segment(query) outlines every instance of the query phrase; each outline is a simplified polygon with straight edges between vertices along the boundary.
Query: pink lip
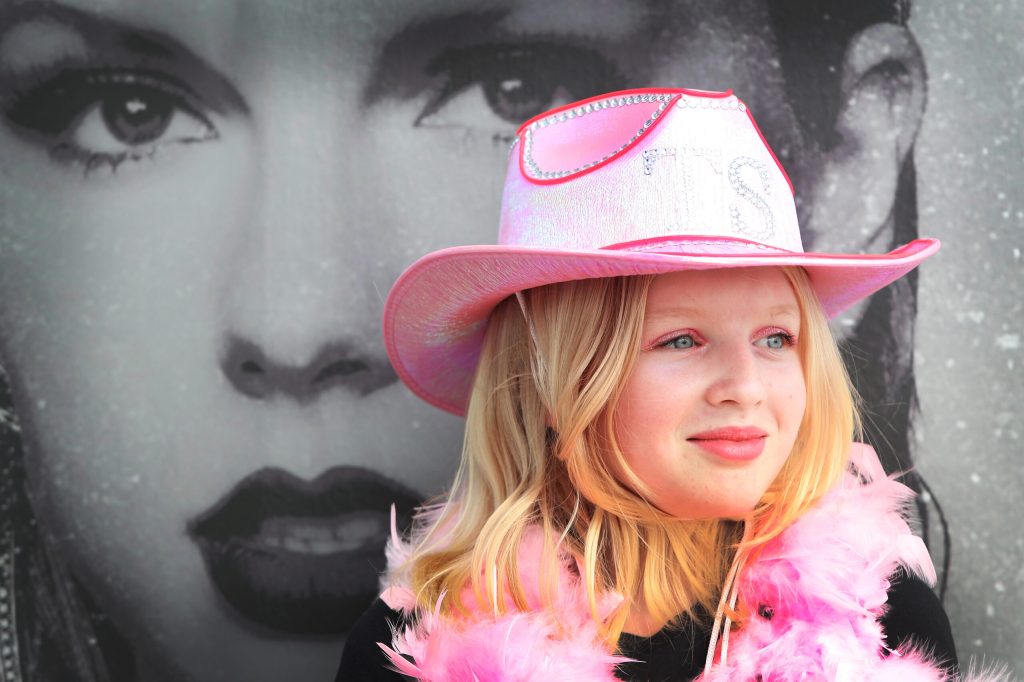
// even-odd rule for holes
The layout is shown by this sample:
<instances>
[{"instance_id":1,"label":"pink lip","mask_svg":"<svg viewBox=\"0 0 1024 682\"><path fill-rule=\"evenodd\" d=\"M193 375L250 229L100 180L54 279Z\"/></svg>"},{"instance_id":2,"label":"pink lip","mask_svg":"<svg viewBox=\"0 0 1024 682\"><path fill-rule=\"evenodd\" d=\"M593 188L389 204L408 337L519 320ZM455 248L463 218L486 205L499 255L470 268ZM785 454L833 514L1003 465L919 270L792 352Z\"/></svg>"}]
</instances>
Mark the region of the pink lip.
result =
<instances>
[{"instance_id":1,"label":"pink lip","mask_svg":"<svg viewBox=\"0 0 1024 682\"><path fill-rule=\"evenodd\" d=\"M687 439L700 447L724 459L736 461L749 461L759 456L764 449L767 433L755 427L725 427L695 434Z\"/></svg>"}]
</instances>

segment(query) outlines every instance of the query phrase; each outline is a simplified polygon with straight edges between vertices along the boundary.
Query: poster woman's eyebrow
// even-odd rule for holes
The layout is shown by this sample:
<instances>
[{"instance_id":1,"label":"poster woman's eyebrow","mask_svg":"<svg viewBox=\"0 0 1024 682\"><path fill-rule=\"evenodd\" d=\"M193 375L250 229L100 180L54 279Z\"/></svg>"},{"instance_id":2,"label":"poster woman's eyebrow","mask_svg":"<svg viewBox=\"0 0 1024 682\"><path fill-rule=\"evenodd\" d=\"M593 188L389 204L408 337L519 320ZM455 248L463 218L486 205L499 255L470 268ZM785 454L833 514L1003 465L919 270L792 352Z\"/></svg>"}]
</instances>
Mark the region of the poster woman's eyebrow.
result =
<instances>
[{"instance_id":1,"label":"poster woman's eyebrow","mask_svg":"<svg viewBox=\"0 0 1024 682\"><path fill-rule=\"evenodd\" d=\"M471 40L479 40L483 37L493 34L495 26L505 18L509 10L489 10L474 12L463 12L420 19L410 23L389 38L380 51L375 61L372 74L362 95L362 106L368 107L387 97L406 99L414 96L423 90L425 84L437 78L427 73L427 66L440 48L459 47Z\"/></svg>"},{"instance_id":2,"label":"poster woman's eyebrow","mask_svg":"<svg viewBox=\"0 0 1024 682\"><path fill-rule=\"evenodd\" d=\"M36 22L54 23L73 31L86 43L90 55L96 54L105 62L125 61L127 66L163 70L177 77L202 96L209 109L222 114L236 113L248 115L249 107L242 95L227 77L178 40L161 31L133 26L104 15L97 14L48 0L4 6L0 3L0 43L9 30Z\"/></svg>"}]
</instances>

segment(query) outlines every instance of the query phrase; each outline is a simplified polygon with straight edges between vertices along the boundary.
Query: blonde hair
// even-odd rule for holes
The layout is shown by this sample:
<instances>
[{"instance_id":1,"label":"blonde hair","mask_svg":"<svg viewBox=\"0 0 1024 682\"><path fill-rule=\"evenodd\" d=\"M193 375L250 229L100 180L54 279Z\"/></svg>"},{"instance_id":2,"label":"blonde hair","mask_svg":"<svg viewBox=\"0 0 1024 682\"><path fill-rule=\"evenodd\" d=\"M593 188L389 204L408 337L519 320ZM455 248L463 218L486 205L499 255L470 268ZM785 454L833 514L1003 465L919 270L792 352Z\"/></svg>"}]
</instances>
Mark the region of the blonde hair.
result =
<instances>
[{"instance_id":1,"label":"blonde hair","mask_svg":"<svg viewBox=\"0 0 1024 682\"><path fill-rule=\"evenodd\" d=\"M739 523L726 520L678 520L653 507L613 472L632 473L617 444L613 424L614 409L640 348L646 299L653 275L573 281L524 291L522 311L513 297L502 302L491 314L469 403L462 460L446 503L415 534L412 558L389 577L409 582L421 607L432 608L443 595L442 613L463 611L459 595L470 586L477 602L504 613L507 598L519 609L527 608L516 559L524 530L532 524L543 528L542 595L550 605L561 553L577 558L593 615L610 647L616 646L631 609L641 603L655 623L667 623L682 614L712 613L730 562L741 538ZM849 446L859 426L852 387L816 297L802 268L782 268L796 295L802 318L798 349L806 383L807 405L792 454L751 515L751 527L742 551L755 551L796 519L834 484L846 465ZM626 597L619 608L602 622L596 605L609 590Z\"/></svg>"}]
</instances>

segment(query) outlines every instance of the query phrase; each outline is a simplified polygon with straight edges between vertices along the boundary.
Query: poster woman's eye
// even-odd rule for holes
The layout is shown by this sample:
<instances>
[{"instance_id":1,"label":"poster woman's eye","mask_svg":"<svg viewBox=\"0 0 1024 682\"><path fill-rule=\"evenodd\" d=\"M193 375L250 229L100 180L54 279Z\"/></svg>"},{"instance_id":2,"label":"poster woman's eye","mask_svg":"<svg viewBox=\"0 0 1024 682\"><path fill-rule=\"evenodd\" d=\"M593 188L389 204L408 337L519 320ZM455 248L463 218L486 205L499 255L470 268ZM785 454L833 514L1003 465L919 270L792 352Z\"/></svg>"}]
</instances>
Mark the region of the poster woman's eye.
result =
<instances>
[{"instance_id":1,"label":"poster woman's eye","mask_svg":"<svg viewBox=\"0 0 1024 682\"><path fill-rule=\"evenodd\" d=\"M428 75L442 77L444 83L417 118L417 125L432 126L460 125L470 127L486 121L485 130L497 138L510 140L517 126L533 116L555 106L597 94L623 88L626 80L614 63L594 49L550 42L537 42L522 44L488 44L444 51L427 65Z\"/></svg>"},{"instance_id":2,"label":"poster woman's eye","mask_svg":"<svg viewBox=\"0 0 1024 682\"><path fill-rule=\"evenodd\" d=\"M73 71L64 71L55 77L20 91L5 109L5 117L15 127L42 141L57 159L78 161L90 168L106 163L115 168L125 160L136 160L150 156L166 145L206 141L216 137L216 130L201 110L197 97L185 87L166 77L126 72Z\"/></svg>"}]
</instances>

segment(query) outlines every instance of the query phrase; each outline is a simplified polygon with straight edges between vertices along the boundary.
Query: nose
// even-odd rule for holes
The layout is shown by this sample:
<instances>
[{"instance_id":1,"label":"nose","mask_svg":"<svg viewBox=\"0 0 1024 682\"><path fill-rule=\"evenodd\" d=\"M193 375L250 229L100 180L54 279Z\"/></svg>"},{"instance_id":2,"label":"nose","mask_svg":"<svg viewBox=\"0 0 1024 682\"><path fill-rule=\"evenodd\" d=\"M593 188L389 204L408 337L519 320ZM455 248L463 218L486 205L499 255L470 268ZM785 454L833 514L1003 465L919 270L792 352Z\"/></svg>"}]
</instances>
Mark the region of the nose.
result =
<instances>
[{"instance_id":1,"label":"nose","mask_svg":"<svg viewBox=\"0 0 1024 682\"><path fill-rule=\"evenodd\" d=\"M742 348L738 345L720 349L716 367L716 374L707 389L707 401L714 405L722 405L733 404L744 407L756 406L765 400L767 393L766 386L753 350L746 344Z\"/></svg>"},{"instance_id":2,"label":"nose","mask_svg":"<svg viewBox=\"0 0 1024 682\"><path fill-rule=\"evenodd\" d=\"M365 395L396 380L394 372L386 361L360 354L349 344L339 341L327 343L314 353L309 362L298 364L288 364L269 357L261 346L250 340L239 336L231 336L221 361L222 372L237 391L252 398L266 400L279 396L292 399L301 404L311 402L328 390L338 387Z\"/></svg>"},{"instance_id":3,"label":"nose","mask_svg":"<svg viewBox=\"0 0 1024 682\"><path fill-rule=\"evenodd\" d=\"M385 237L394 221L388 210L372 163L357 165L351 159L367 158L363 148L369 143L351 131L360 129L350 81L346 79L321 86L295 77L293 61L282 58L252 78L251 106L253 122L247 148L253 156L248 172L247 202L231 232L219 276L223 288L220 302L223 324L217 359L223 376L238 393L261 401L281 397L306 404L334 387L362 396L398 381L385 356L379 328L384 293L394 278L397 260Z\"/></svg>"}]
</instances>

